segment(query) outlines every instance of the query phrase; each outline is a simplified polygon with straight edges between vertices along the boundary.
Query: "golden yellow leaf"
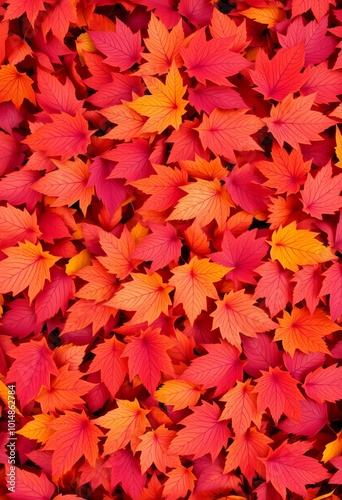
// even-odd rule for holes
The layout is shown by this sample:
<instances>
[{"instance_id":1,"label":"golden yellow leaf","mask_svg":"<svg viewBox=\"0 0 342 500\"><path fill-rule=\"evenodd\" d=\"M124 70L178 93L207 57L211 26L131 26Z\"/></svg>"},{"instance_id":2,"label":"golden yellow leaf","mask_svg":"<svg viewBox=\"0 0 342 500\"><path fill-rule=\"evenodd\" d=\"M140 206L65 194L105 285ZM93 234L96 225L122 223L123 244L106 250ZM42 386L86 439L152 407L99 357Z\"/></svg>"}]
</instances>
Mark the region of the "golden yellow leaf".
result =
<instances>
[{"instance_id":1,"label":"golden yellow leaf","mask_svg":"<svg viewBox=\"0 0 342 500\"><path fill-rule=\"evenodd\" d=\"M336 258L329 248L325 246L314 237L319 234L308 230L296 228L296 222L294 222L284 227L280 226L278 230L273 232L272 237L272 241L268 242L271 246L271 250L270 254L272 260L278 260L284 268L296 272L299 266L316 264L328 261Z\"/></svg>"},{"instance_id":2,"label":"golden yellow leaf","mask_svg":"<svg viewBox=\"0 0 342 500\"><path fill-rule=\"evenodd\" d=\"M337 125L336 126L336 144L335 151L339 161L335 164L337 167L342 168L342 135Z\"/></svg>"},{"instance_id":3,"label":"golden yellow leaf","mask_svg":"<svg viewBox=\"0 0 342 500\"><path fill-rule=\"evenodd\" d=\"M341 431L336 435L336 439L326 445L323 454L322 461L325 463L336 457L342 455L342 431Z\"/></svg>"},{"instance_id":4,"label":"golden yellow leaf","mask_svg":"<svg viewBox=\"0 0 342 500\"><path fill-rule=\"evenodd\" d=\"M33 416L33 420L25 424L20 430L16 431L16 434L19 434L29 439L36 440L40 443L44 443L56 432L46 425L46 424L51 422L56 418L52 415L46 414L39 414Z\"/></svg>"},{"instance_id":5,"label":"golden yellow leaf","mask_svg":"<svg viewBox=\"0 0 342 500\"><path fill-rule=\"evenodd\" d=\"M174 61L173 62L167 75L165 84L161 82L158 78L150 76L144 78L145 83L151 94L140 97L133 101L126 103L127 106L141 115L149 117L141 129L139 133L161 133L169 126L173 126L177 131L182 122L181 116L185 113L185 107L189 101L182 99L187 87L183 85L183 81Z\"/></svg>"},{"instance_id":6,"label":"golden yellow leaf","mask_svg":"<svg viewBox=\"0 0 342 500\"><path fill-rule=\"evenodd\" d=\"M188 381L182 380L176 379L178 380L170 380L165 382L162 387L155 392L155 396L156 400L165 404L174 406L174 410L180 410L188 407L190 408L195 405L198 401L200 397L204 392L200 388L200 386Z\"/></svg>"},{"instance_id":7,"label":"golden yellow leaf","mask_svg":"<svg viewBox=\"0 0 342 500\"><path fill-rule=\"evenodd\" d=\"M75 273L85 267L91 265L91 258L89 253L87 249L85 249L70 259L67 265L66 266L66 271L65 271L67 275L71 275Z\"/></svg>"},{"instance_id":8,"label":"golden yellow leaf","mask_svg":"<svg viewBox=\"0 0 342 500\"><path fill-rule=\"evenodd\" d=\"M257 22L261 24L267 24L267 27L270 28L274 27L276 24L282 22L286 17L285 11L281 8L274 6L270 6L263 8L255 8L253 7L248 9L241 12L242 15Z\"/></svg>"}]
</instances>

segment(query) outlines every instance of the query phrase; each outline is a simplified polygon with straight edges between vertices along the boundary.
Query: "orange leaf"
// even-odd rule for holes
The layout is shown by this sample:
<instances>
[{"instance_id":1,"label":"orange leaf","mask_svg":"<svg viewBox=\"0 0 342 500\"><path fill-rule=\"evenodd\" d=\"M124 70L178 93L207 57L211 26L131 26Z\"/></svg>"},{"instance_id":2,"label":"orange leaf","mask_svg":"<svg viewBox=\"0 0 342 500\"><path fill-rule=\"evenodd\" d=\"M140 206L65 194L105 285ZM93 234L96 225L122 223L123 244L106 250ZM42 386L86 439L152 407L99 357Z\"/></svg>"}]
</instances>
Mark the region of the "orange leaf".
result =
<instances>
[{"instance_id":1,"label":"orange leaf","mask_svg":"<svg viewBox=\"0 0 342 500\"><path fill-rule=\"evenodd\" d=\"M35 94L32 88L33 80L23 73L19 73L16 67L8 64L0 67L0 103L8 101L12 101L18 110L26 97L32 104L36 104Z\"/></svg>"},{"instance_id":2,"label":"orange leaf","mask_svg":"<svg viewBox=\"0 0 342 500\"><path fill-rule=\"evenodd\" d=\"M69 471L83 455L92 467L95 467L95 463L98 456L98 446L99 436L104 435L86 415L84 411L80 414L73 411L65 410L65 414L46 425L55 431L46 444L44 449L49 450L53 450L52 463L52 476L55 481L59 479L62 475Z\"/></svg>"},{"instance_id":3,"label":"orange leaf","mask_svg":"<svg viewBox=\"0 0 342 500\"><path fill-rule=\"evenodd\" d=\"M207 311L207 297L217 299L218 297L216 289L213 283L222 279L224 275L232 269L215 263L211 263L208 258L199 260L197 256L194 256L189 263L172 269L173 276L169 281L170 285L174 285L176 289L174 303L176 305L182 303L185 311L192 325L202 310Z\"/></svg>"},{"instance_id":4,"label":"orange leaf","mask_svg":"<svg viewBox=\"0 0 342 500\"><path fill-rule=\"evenodd\" d=\"M221 186L220 182L217 178L212 181L198 179L195 183L191 183L185 186L181 186L182 190L187 192L187 195L180 199L176 207L166 220L187 220L196 218L197 222L202 226L209 224L212 220L216 220L220 228L225 223L230 213L230 208L235 206L225 186Z\"/></svg>"},{"instance_id":5,"label":"orange leaf","mask_svg":"<svg viewBox=\"0 0 342 500\"><path fill-rule=\"evenodd\" d=\"M140 436L141 443L137 446L136 451L141 451L141 455L140 460L142 473L145 473L150 466L154 463L158 470L166 474L166 467L172 468L180 464L178 455L167 454L168 449L171 442L176 437L176 432L165 428L165 424L155 429Z\"/></svg>"},{"instance_id":6,"label":"orange leaf","mask_svg":"<svg viewBox=\"0 0 342 500\"><path fill-rule=\"evenodd\" d=\"M195 406L203 392L199 386L189 381L177 379L178 380L170 380L165 382L155 393L156 400L165 404L174 406L174 411L180 410L189 407Z\"/></svg>"},{"instance_id":7,"label":"orange leaf","mask_svg":"<svg viewBox=\"0 0 342 500\"><path fill-rule=\"evenodd\" d=\"M169 126L173 126L177 131L182 122L181 116L185 113L185 108L188 102L182 98L187 88L183 86L183 81L174 61L173 61L170 69L167 75L165 84L155 77L147 76L144 79L146 85L151 94L140 97L134 101L127 103L128 107L142 115L150 118L147 121L142 127L141 132L154 133L154 132L161 133Z\"/></svg>"},{"instance_id":8,"label":"orange leaf","mask_svg":"<svg viewBox=\"0 0 342 500\"><path fill-rule=\"evenodd\" d=\"M222 338L226 339L241 351L241 344L240 333L250 337L257 337L257 332L263 332L274 329L277 325L273 322L263 310L255 306L255 302L251 295L245 294L243 289L236 292L232 291L225 295L222 301L216 301L217 309L211 315L214 319L213 324L213 328L219 328L221 333Z\"/></svg>"},{"instance_id":9,"label":"orange leaf","mask_svg":"<svg viewBox=\"0 0 342 500\"><path fill-rule=\"evenodd\" d=\"M47 423L51 422L56 418L52 415L38 414L33 416L33 420L27 422L20 430L16 430L16 434L18 434L32 440L37 440L38 443L44 443L54 434L53 430L46 426Z\"/></svg>"},{"instance_id":10,"label":"orange leaf","mask_svg":"<svg viewBox=\"0 0 342 500\"><path fill-rule=\"evenodd\" d=\"M95 424L110 430L107 434L107 439L104 445L104 455L110 454L120 449L125 448L128 442L144 433L149 423L145 415L150 412L141 408L136 398L133 402L124 400L116 400L118 408L110 411L95 420Z\"/></svg>"},{"instance_id":11,"label":"orange leaf","mask_svg":"<svg viewBox=\"0 0 342 500\"><path fill-rule=\"evenodd\" d=\"M106 255L97 257L100 263L111 273L116 275L117 279L122 279L126 277L135 266L136 261L130 258L130 256L134 251L136 245L131 234L125 226L119 239L111 233L101 232L100 237L100 244Z\"/></svg>"},{"instance_id":12,"label":"orange leaf","mask_svg":"<svg viewBox=\"0 0 342 500\"><path fill-rule=\"evenodd\" d=\"M165 498L165 500L171 500L183 498L187 495L188 491L192 492L194 488L196 477L192 472L193 467L186 468L181 465L165 474L168 478L164 484L163 495Z\"/></svg>"},{"instance_id":13,"label":"orange leaf","mask_svg":"<svg viewBox=\"0 0 342 500\"><path fill-rule=\"evenodd\" d=\"M237 381L237 385L220 398L221 401L225 401L226 403L225 407L221 415L220 420L225 420L232 419L232 426L236 436L239 436L248 430L252 420L260 429L261 423L261 414L257 410L257 396L252 392L253 388L251 384L251 379L249 379L245 382Z\"/></svg>"},{"instance_id":14,"label":"orange leaf","mask_svg":"<svg viewBox=\"0 0 342 500\"><path fill-rule=\"evenodd\" d=\"M138 273L131 275L134 280L123 284L123 288L115 293L113 297L106 305L128 311L137 311L132 319L136 323L140 323L146 321L150 324L159 317L161 313L168 315L168 306L172 305L169 295L173 287L163 283L161 276L155 272L149 275Z\"/></svg>"},{"instance_id":15,"label":"orange leaf","mask_svg":"<svg viewBox=\"0 0 342 500\"><path fill-rule=\"evenodd\" d=\"M0 293L6 293L11 292L16 295L28 287L28 294L30 299L30 303L43 288L46 280L50 280L50 269L60 257L56 257L47 252L42 249L41 243L34 245L28 241L24 243L19 242L19 247L12 247L2 250L7 255L7 259L0 261Z\"/></svg>"},{"instance_id":16,"label":"orange leaf","mask_svg":"<svg viewBox=\"0 0 342 500\"><path fill-rule=\"evenodd\" d=\"M276 329L274 341L282 340L284 350L293 356L296 349L308 354L311 352L321 352L329 354L330 352L322 338L330 334L339 329L339 326L332 322L330 318L320 309L316 309L312 316L307 308L299 309L295 306L290 314L286 311L283 312L283 318L278 318L280 327Z\"/></svg>"}]
</instances>

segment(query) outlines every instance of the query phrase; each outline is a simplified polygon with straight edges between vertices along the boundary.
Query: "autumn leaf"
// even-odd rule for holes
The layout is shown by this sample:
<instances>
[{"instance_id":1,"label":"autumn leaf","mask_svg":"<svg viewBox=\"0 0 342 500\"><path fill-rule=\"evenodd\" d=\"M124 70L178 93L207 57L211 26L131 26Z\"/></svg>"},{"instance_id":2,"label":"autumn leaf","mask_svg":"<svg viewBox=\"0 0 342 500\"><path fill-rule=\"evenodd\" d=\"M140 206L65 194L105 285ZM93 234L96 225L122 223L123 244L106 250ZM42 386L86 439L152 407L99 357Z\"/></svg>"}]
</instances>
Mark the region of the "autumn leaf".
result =
<instances>
[{"instance_id":1,"label":"autumn leaf","mask_svg":"<svg viewBox=\"0 0 342 500\"><path fill-rule=\"evenodd\" d=\"M305 299L306 303L311 315L313 315L320 299L319 298L323 280L322 273L322 268L320 264L315 266L305 266L294 275L292 281L296 283L293 293L293 304L296 304L304 299Z\"/></svg>"},{"instance_id":2,"label":"autumn leaf","mask_svg":"<svg viewBox=\"0 0 342 500\"><path fill-rule=\"evenodd\" d=\"M272 233L271 250L270 254L272 260L278 260L284 268L288 269L295 272L299 270L298 266L317 264L321 262L325 262L335 258L330 249L326 247L315 238L318 234L304 229L297 229L295 221L284 227L280 226L280 228Z\"/></svg>"},{"instance_id":3,"label":"autumn leaf","mask_svg":"<svg viewBox=\"0 0 342 500\"><path fill-rule=\"evenodd\" d=\"M178 379L176 380L171 380L165 381L161 387L155 392L155 397L158 401L168 405L172 405L176 411L189 407L195 406L203 392L201 386L185 380Z\"/></svg>"},{"instance_id":4,"label":"autumn leaf","mask_svg":"<svg viewBox=\"0 0 342 500\"><path fill-rule=\"evenodd\" d=\"M322 461L325 463L336 457L340 456L342 452L342 443L341 432L340 432L336 434L336 439L326 445L323 454Z\"/></svg>"},{"instance_id":5,"label":"autumn leaf","mask_svg":"<svg viewBox=\"0 0 342 500\"><path fill-rule=\"evenodd\" d=\"M301 309L294 307L291 313L284 311L283 318L278 318L280 327L276 329L274 340L281 340L285 351L290 353L293 356L295 350L297 349L305 353L314 352L324 352L329 354L329 350L322 337L330 334L338 329L338 325L334 324L330 319L322 310L315 310L312 315L306 307Z\"/></svg>"},{"instance_id":6,"label":"autumn leaf","mask_svg":"<svg viewBox=\"0 0 342 500\"><path fill-rule=\"evenodd\" d=\"M100 239L100 245L107 256L98 256L97 259L110 273L115 274L118 279L123 279L128 275L135 266L135 262L130 257L135 248L135 242L130 232L129 232L125 226L119 239L110 233L101 232Z\"/></svg>"},{"instance_id":7,"label":"autumn leaf","mask_svg":"<svg viewBox=\"0 0 342 500\"><path fill-rule=\"evenodd\" d=\"M319 367L307 375L304 382L303 387L307 395L314 400L320 403L327 401L334 402L342 398L342 387L340 375L342 371L342 367L339 367L335 364L325 368Z\"/></svg>"},{"instance_id":8,"label":"autumn leaf","mask_svg":"<svg viewBox=\"0 0 342 500\"><path fill-rule=\"evenodd\" d=\"M273 368L269 367L269 372L262 371L262 376L256 380L256 387L252 390L258 394L257 403L258 412L264 412L268 407L275 423L278 423L279 419L283 413L293 419L300 420L301 416L301 411L299 402L304 399L297 386L298 382L288 372L284 371L277 367Z\"/></svg>"},{"instance_id":9,"label":"autumn leaf","mask_svg":"<svg viewBox=\"0 0 342 500\"><path fill-rule=\"evenodd\" d=\"M225 187L221 185L218 179L211 181L201 179L197 179L196 183L190 183L180 188L189 194L180 199L175 209L166 220L187 220L196 218L197 222L202 226L206 225L215 219L220 227L225 223L230 213L230 208L235 206L230 196Z\"/></svg>"},{"instance_id":10,"label":"autumn leaf","mask_svg":"<svg viewBox=\"0 0 342 500\"><path fill-rule=\"evenodd\" d=\"M269 261L259 266L255 270L261 277L257 284L253 297L256 300L262 297L265 297L265 302L270 312L270 316L273 317L279 312L286 307L287 303L291 301L291 285L290 281L292 276L291 272L283 268L278 261Z\"/></svg>"},{"instance_id":11,"label":"autumn leaf","mask_svg":"<svg viewBox=\"0 0 342 500\"><path fill-rule=\"evenodd\" d=\"M290 48L281 48L273 58L272 61L268 59L266 54L263 50L259 50L256 59L255 66L255 70L250 72L254 83L257 85L257 90L263 94L266 99L273 99L281 102L288 94L298 91L305 81L306 77L300 72L304 65L305 55L304 46L304 42L301 43ZM245 16L247 11L243 11Z\"/></svg>"},{"instance_id":12,"label":"autumn leaf","mask_svg":"<svg viewBox=\"0 0 342 500\"><path fill-rule=\"evenodd\" d=\"M331 164L327 164L326 166L320 169L315 178L309 175L304 185L301 195L304 211L314 217L321 219L323 214L333 214L334 212L339 210L342 205L342 199L339 195L342 188L342 173L332 178L332 168Z\"/></svg>"},{"instance_id":13,"label":"autumn leaf","mask_svg":"<svg viewBox=\"0 0 342 500\"><path fill-rule=\"evenodd\" d=\"M40 476L28 471L20 469L19 467L15 467L15 476L16 480L15 491L10 493L11 497L15 500L19 500L21 498L36 500L43 500L50 497L54 494L55 490L55 485L49 480L44 472L41 473Z\"/></svg>"},{"instance_id":14,"label":"autumn leaf","mask_svg":"<svg viewBox=\"0 0 342 500\"><path fill-rule=\"evenodd\" d=\"M273 106L270 113L270 118L263 119L281 147L286 142L291 145L294 149L299 149L299 144L309 144L313 141L317 141L324 140L320 134L326 129L336 124L332 119L325 117L321 112L310 110L314 102L316 93L306 96L301 96L296 99L294 99L292 94L288 94L276 107Z\"/></svg>"},{"instance_id":15,"label":"autumn leaf","mask_svg":"<svg viewBox=\"0 0 342 500\"><path fill-rule=\"evenodd\" d=\"M206 298L209 297L214 299L218 298L217 292L213 283L219 281L231 269L214 263L210 263L208 259L198 259L196 255L189 263L175 268L171 271L174 275L168 282L175 287L175 304L183 304L184 310L192 324L202 310L207 310L207 302Z\"/></svg>"},{"instance_id":16,"label":"autumn leaf","mask_svg":"<svg viewBox=\"0 0 342 500\"><path fill-rule=\"evenodd\" d=\"M102 436L102 432L94 424L82 410L82 413L76 413L65 409L65 414L56 419L48 424L48 427L55 431L45 445L45 450L53 450L52 463L52 475L55 480L59 478L69 471L83 455L90 464L95 467L95 462L98 455L98 445L99 437Z\"/></svg>"},{"instance_id":17,"label":"autumn leaf","mask_svg":"<svg viewBox=\"0 0 342 500\"><path fill-rule=\"evenodd\" d=\"M305 442L296 442L289 445L285 440L279 447L274 450L270 450L268 456L263 461L266 468L266 479L271 482L277 491L278 491L284 500L286 496L286 488L302 496L307 496L306 484L313 484L328 478L330 475L317 460L304 454L311 446Z\"/></svg>"},{"instance_id":18,"label":"autumn leaf","mask_svg":"<svg viewBox=\"0 0 342 500\"><path fill-rule=\"evenodd\" d=\"M28 75L18 72L17 68L8 64L0 66L0 103L10 101L14 104L17 109L19 109L25 98L34 104L36 104L36 99L35 94L32 88L33 80Z\"/></svg>"},{"instance_id":19,"label":"autumn leaf","mask_svg":"<svg viewBox=\"0 0 342 500\"><path fill-rule=\"evenodd\" d=\"M170 444L176 435L175 431L167 429L164 424L155 430L147 432L140 437L141 442L137 447L137 451L141 451L140 461L142 473L145 473L154 462L159 471L166 473L166 467L172 468L178 465L176 460L177 454L173 455L168 454L168 451Z\"/></svg>"},{"instance_id":20,"label":"autumn leaf","mask_svg":"<svg viewBox=\"0 0 342 500\"><path fill-rule=\"evenodd\" d=\"M47 423L51 422L55 419L54 415L46 414L39 414L37 415L33 415L33 419L26 423L22 428L17 430L16 434L22 435L27 438L32 440L36 440L43 444L54 434L53 430L46 426Z\"/></svg>"},{"instance_id":21,"label":"autumn leaf","mask_svg":"<svg viewBox=\"0 0 342 500\"><path fill-rule=\"evenodd\" d=\"M140 273L131 274L133 280L124 284L122 289L115 293L113 297L106 305L112 307L129 311L137 311L133 318L136 323L146 321L150 324L159 317L161 313L168 314L168 308L171 304L169 294L174 287L163 283L161 276L155 272L148 275Z\"/></svg>"},{"instance_id":22,"label":"autumn leaf","mask_svg":"<svg viewBox=\"0 0 342 500\"><path fill-rule=\"evenodd\" d=\"M272 441L270 438L260 432L255 427L251 427L244 433L235 437L233 442L227 449L228 453L225 464L224 473L228 472L239 467L249 482L252 483L252 480L256 472L263 477L265 476L265 469L263 464L259 459L266 457L271 449L269 445Z\"/></svg>"},{"instance_id":23,"label":"autumn leaf","mask_svg":"<svg viewBox=\"0 0 342 500\"><path fill-rule=\"evenodd\" d=\"M237 110L226 110L214 109L209 116L204 115L201 125L197 128L199 135L204 147L209 149L216 155L222 155L235 163L235 157L234 150L241 151L261 150L260 146L254 140L251 135L257 132L262 126L262 121L257 117L250 115L246 115L246 110L241 109Z\"/></svg>"},{"instance_id":24,"label":"autumn leaf","mask_svg":"<svg viewBox=\"0 0 342 500\"><path fill-rule=\"evenodd\" d=\"M177 435L170 444L169 453L178 453L184 455L193 455L195 459L209 453L214 461L222 447L226 445L230 432L225 422L220 420L220 410L216 403L210 404L204 401L202 406L196 406L192 408L193 413L180 421L186 427L179 431Z\"/></svg>"},{"instance_id":25,"label":"autumn leaf","mask_svg":"<svg viewBox=\"0 0 342 500\"><path fill-rule=\"evenodd\" d=\"M192 472L193 466L187 468L181 465L171 470L171 471L166 474L168 478L164 485L163 494L166 500L172 500L176 495L178 499L187 495L188 491L193 491L196 477Z\"/></svg>"},{"instance_id":26,"label":"autumn leaf","mask_svg":"<svg viewBox=\"0 0 342 500\"><path fill-rule=\"evenodd\" d=\"M146 417L149 411L141 408L136 398L133 402L122 400L116 400L118 407L115 409L108 412L94 421L97 425L109 430L104 447L105 456L125 447L130 440L143 434L149 423Z\"/></svg>"},{"instance_id":27,"label":"autumn leaf","mask_svg":"<svg viewBox=\"0 0 342 500\"><path fill-rule=\"evenodd\" d=\"M258 332L262 332L276 328L276 324L268 317L266 313L254 305L254 301L250 295L246 294L241 290L235 293L232 291L225 295L222 301L216 301L217 308L211 315L214 319L213 324L213 328L219 328L222 337L241 351L241 345L240 332L251 337L256 337Z\"/></svg>"},{"instance_id":28,"label":"autumn leaf","mask_svg":"<svg viewBox=\"0 0 342 500\"><path fill-rule=\"evenodd\" d=\"M341 316L342 312L342 302L341 298L342 290L342 266L337 262L333 262L332 266L326 271L322 275L324 278L323 284L319 294L321 296L325 295L330 294L329 303L329 308L331 317L334 322Z\"/></svg>"},{"instance_id":29,"label":"autumn leaf","mask_svg":"<svg viewBox=\"0 0 342 500\"><path fill-rule=\"evenodd\" d=\"M50 269L59 258L54 256L43 250L41 244L34 245L28 241L24 243L19 242L19 247L12 247L2 250L8 257L0 262L0 293L6 293L11 292L15 295L22 291L28 287L28 294L31 302L43 288L46 280L50 280Z\"/></svg>"},{"instance_id":30,"label":"autumn leaf","mask_svg":"<svg viewBox=\"0 0 342 500\"><path fill-rule=\"evenodd\" d=\"M139 336L131 339L124 349L121 357L128 357L128 368L131 381L135 375L139 375L140 380L151 394L154 394L160 379L162 371L172 376L174 372L170 357L166 351L171 349L174 345L173 341L159 332L161 331L150 328L141 332Z\"/></svg>"},{"instance_id":31,"label":"autumn leaf","mask_svg":"<svg viewBox=\"0 0 342 500\"><path fill-rule=\"evenodd\" d=\"M158 79L152 76L144 77L145 83L151 94L140 97L135 100L126 104L129 108L144 116L148 116L148 119L141 129L139 133L151 133L156 132L161 133L166 127L171 126L178 130L181 123L181 117L185 112L185 108L188 102L182 98L187 88L183 86L183 80L176 66L175 62L173 62L167 75L165 85Z\"/></svg>"},{"instance_id":32,"label":"autumn leaf","mask_svg":"<svg viewBox=\"0 0 342 500\"><path fill-rule=\"evenodd\" d=\"M70 158L79 154L85 154L90 141L90 133L88 130L88 123L79 112L74 117L62 112L59 114L54 114L50 115L52 122L40 125L32 134L22 141L35 151L42 152L49 156L59 156L62 162Z\"/></svg>"}]
</instances>

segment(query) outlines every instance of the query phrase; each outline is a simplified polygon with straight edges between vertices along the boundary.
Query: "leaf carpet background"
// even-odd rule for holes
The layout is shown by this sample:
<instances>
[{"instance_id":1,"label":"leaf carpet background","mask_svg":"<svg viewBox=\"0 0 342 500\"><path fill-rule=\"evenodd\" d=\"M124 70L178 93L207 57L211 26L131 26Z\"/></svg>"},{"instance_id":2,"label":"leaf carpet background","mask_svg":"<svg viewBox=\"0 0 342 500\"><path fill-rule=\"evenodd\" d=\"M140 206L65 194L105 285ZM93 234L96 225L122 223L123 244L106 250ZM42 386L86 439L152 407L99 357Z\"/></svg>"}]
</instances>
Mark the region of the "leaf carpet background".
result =
<instances>
[{"instance_id":1,"label":"leaf carpet background","mask_svg":"<svg viewBox=\"0 0 342 500\"><path fill-rule=\"evenodd\" d=\"M342 497L341 374L342 266L342 143L340 125L342 118L342 8L336 0L211 0L150 0L113 2L109 0L8 0L0 5L0 371L1 425L0 429L1 497L15 500L65 498L156 500L199 500L234 499L269 500L337 498ZM16 492L7 493L7 384L16 384Z\"/></svg>"}]
</instances>

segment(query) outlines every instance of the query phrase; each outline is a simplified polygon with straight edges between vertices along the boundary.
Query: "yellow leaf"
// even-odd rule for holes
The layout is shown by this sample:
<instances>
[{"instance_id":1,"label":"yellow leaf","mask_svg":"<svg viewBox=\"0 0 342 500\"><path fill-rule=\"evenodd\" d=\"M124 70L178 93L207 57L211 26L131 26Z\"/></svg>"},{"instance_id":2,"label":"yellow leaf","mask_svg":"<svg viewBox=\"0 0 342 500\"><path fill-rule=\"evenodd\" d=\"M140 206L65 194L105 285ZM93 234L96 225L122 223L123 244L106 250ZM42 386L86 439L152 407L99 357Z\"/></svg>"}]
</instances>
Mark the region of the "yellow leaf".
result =
<instances>
[{"instance_id":1,"label":"yellow leaf","mask_svg":"<svg viewBox=\"0 0 342 500\"><path fill-rule=\"evenodd\" d=\"M96 52L96 48L91 38L88 34L89 33L82 33L77 37L76 42L76 48L82 65L86 64L85 63L85 60L83 54L84 51L92 53Z\"/></svg>"},{"instance_id":2,"label":"yellow leaf","mask_svg":"<svg viewBox=\"0 0 342 500\"><path fill-rule=\"evenodd\" d=\"M56 418L52 415L46 414L39 414L33 416L33 420L25 424L20 430L16 431L16 434L19 434L29 439L36 440L40 443L44 443L53 435L55 431L45 425L51 422Z\"/></svg>"},{"instance_id":3,"label":"yellow leaf","mask_svg":"<svg viewBox=\"0 0 342 500\"><path fill-rule=\"evenodd\" d=\"M0 399L7 405L9 401L9 390L8 388L0 378ZM20 416L22 416L21 412L15 407L15 413L19 415ZM4 377L2 376L4 375L0 374L1 377Z\"/></svg>"},{"instance_id":4,"label":"yellow leaf","mask_svg":"<svg viewBox=\"0 0 342 500\"><path fill-rule=\"evenodd\" d=\"M263 8L255 8L253 7L241 12L241 14L248 18L253 20L261 24L267 24L267 27L270 28L274 27L276 24L282 22L286 17L285 11L282 9L275 6L271 6Z\"/></svg>"},{"instance_id":5,"label":"yellow leaf","mask_svg":"<svg viewBox=\"0 0 342 500\"><path fill-rule=\"evenodd\" d=\"M331 251L330 248L325 246L315 238L318 233L303 229L296 229L296 222L293 222L285 227L280 226L278 230L273 232L272 237L272 241L268 242L271 246L271 250L270 254L272 260L278 260L284 268L296 272L299 266L316 264L337 258Z\"/></svg>"},{"instance_id":6,"label":"yellow leaf","mask_svg":"<svg viewBox=\"0 0 342 500\"><path fill-rule=\"evenodd\" d=\"M136 244L140 243L143 239L149 232L149 231L148 227L145 227L138 222L132 229L131 232L131 234Z\"/></svg>"},{"instance_id":7,"label":"yellow leaf","mask_svg":"<svg viewBox=\"0 0 342 500\"><path fill-rule=\"evenodd\" d=\"M342 135L337 125L336 126L336 144L335 151L339 161L335 164L337 167L342 168Z\"/></svg>"},{"instance_id":8,"label":"yellow leaf","mask_svg":"<svg viewBox=\"0 0 342 500\"><path fill-rule=\"evenodd\" d=\"M91 265L91 258L89 253L87 249L84 249L78 254L71 258L66 266L66 273L67 275L71 275L75 273L85 267Z\"/></svg>"},{"instance_id":9,"label":"yellow leaf","mask_svg":"<svg viewBox=\"0 0 342 500\"><path fill-rule=\"evenodd\" d=\"M155 392L155 396L156 400L165 404L174 406L174 411L179 410L196 405L200 397L204 392L199 388L201 387L189 381L182 380L176 379L178 380L170 380L165 382L162 387Z\"/></svg>"},{"instance_id":10,"label":"yellow leaf","mask_svg":"<svg viewBox=\"0 0 342 500\"><path fill-rule=\"evenodd\" d=\"M185 113L185 107L189 101L182 99L187 87L183 87L183 81L174 61L173 61L170 69L167 75L165 84L161 82L158 78L150 76L144 78L145 83L151 94L140 97L134 101L126 103L127 106L141 115L149 117L141 129L139 133L161 133L169 126L173 126L177 131L182 122L181 116Z\"/></svg>"},{"instance_id":11,"label":"yellow leaf","mask_svg":"<svg viewBox=\"0 0 342 500\"><path fill-rule=\"evenodd\" d=\"M342 431L340 431L336 436L335 440L327 444L324 450L322 460L325 463L336 457L342 455Z\"/></svg>"}]
</instances>

